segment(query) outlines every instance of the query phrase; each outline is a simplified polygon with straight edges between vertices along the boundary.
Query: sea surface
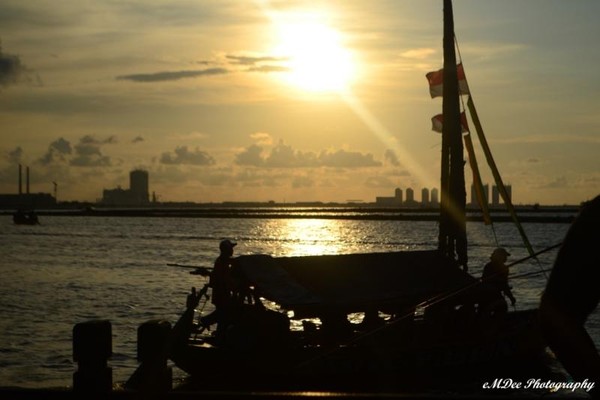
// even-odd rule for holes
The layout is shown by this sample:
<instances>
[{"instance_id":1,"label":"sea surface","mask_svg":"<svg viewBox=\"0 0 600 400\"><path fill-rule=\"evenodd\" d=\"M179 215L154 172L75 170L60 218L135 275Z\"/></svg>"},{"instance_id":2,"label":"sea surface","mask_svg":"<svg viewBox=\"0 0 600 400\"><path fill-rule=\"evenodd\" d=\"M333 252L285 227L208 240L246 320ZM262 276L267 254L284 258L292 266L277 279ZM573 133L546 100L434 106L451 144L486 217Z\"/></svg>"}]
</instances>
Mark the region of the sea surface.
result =
<instances>
[{"instance_id":1,"label":"sea surface","mask_svg":"<svg viewBox=\"0 0 600 400\"><path fill-rule=\"evenodd\" d=\"M236 254L269 254L275 256L290 256L432 249L436 247L438 227L436 221L356 220L309 218L207 218L43 216L37 226L14 225L10 216L0 216L0 383L0 387L46 388L71 386L76 365L72 357L72 328L79 322L96 319L107 319L112 323L113 355L109 362L113 370L113 382L125 382L137 368L136 351L137 327L144 322L153 319L165 319L174 324L184 307L186 295L192 286L201 287L207 278L189 274L189 269L167 266L173 263L211 267L218 254L219 240L227 238L237 241ZM507 248L511 255L509 262L528 256L516 227L510 223L496 223L492 227L471 221L468 226L470 272L478 278L492 251L498 245ZM557 249L538 256L538 261L530 260L512 267L512 274L540 273L511 281L519 310L537 307L546 279L541 269L551 269ZM561 242L570 226L565 223L525 223L524 228L535 250L542 250ZM596 343L600 342L600 319L597 311L588 324ZM174 367L175 379L183 378L185 374ZM210 302L204 311L211 312Z\"/></svg>"}]
</instances>

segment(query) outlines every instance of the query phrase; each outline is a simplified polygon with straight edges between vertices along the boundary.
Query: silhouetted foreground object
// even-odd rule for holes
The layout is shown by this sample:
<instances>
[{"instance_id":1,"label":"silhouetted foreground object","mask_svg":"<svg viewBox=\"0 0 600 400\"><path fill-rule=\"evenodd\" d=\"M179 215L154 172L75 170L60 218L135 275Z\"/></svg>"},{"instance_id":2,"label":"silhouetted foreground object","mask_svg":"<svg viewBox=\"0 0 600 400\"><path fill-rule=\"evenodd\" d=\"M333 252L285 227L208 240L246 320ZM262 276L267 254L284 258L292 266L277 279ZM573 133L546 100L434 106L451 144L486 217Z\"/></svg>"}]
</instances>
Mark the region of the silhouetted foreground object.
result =
<instances>
[{"instance_id":1,"label":"silhouetted foreground object","mask_svg":"<svg viewBox=\"0 0 600 400\"><path fill-rule=\"evenodd\" d=\"M438 243L436 249L287 257L273 257L263 254L237 256L230 270L222 267L221 272L231 272L233 276L219 276L216 264L211 279L213 301L219 310L219 292L229 297L233 288L238 303L218 335L207 334L202 328L212 322L209 316L194 322L194 310L201 298L194 289L189 296L185 310L173 328L170 357L177 367L188 373L196 387L284 390L405 391L407 387L457 386L464 387L475 380L479 391L483 380L502 378L531 378L533 364L541 369L539 359L546 347L539 331L538 309L506 311L496 318L482 318L481 306L485 299L477 289L480 281L468 273L463 140L460 121L460 106L452 2L444 0L443 128L441 163L441 196ZM250 301L246 290L251 290L274 307L261 307L261 301ZM354 313L363 313L367 323L351 324L347 318ZM500 178L488 148L486 156L498 183ZM232 281L229 287L216 285L220 277ZM478 138L484 143L483 132L478 122ZM473 117L475 106L469 97L469 108Z\"/></svg>"},{"instance_id":2,"label":"silhouetted foreground object","mask_svg":"<svg viewBox=\"0 0 600 400\"><path fill-rule=\"evenodd\" d=\"M584 326L589 315L597 306L600 300L600 195L584 206L569 230L558 254L545 291L541 301L540 312L543 331L551 348L564 366L577 382L586 379L596 383L593 393L594 398L600 398L600 392L597 387L600 383L600 356Z\"/></svg>"},{"instance_id":3,"label":"silhouetted foreground object","mask_svg":"<svg viewBox=\"0 0 600 400\"><path fill-rule=\"evenodd\" d=\"M138 329L137 350L138 353L137 358L141 364L126 384L127 388L140 391L142 395L149 394L155 394L166 393L172 389L172 368L167 366L168 351L168 346L171 330L171 325L168 321L160 320L151 320L140 325Z\"/></svg>"},{"instance_id":4,"label":"silhouetted foreground object","mask_svg":"<svg viewBox=\"0 0 600 400\"><path fill-rule=\"evenodd\" d=\"M73 329L73 358L78 364L78 369L73 376L73 387L74 391L83 393L96 394L107 393L112 390L112 369L107 366L107 361L112 354L112 327L110 321L106 320L95 320L76 324Z\"/></svg>"}]
</instances>

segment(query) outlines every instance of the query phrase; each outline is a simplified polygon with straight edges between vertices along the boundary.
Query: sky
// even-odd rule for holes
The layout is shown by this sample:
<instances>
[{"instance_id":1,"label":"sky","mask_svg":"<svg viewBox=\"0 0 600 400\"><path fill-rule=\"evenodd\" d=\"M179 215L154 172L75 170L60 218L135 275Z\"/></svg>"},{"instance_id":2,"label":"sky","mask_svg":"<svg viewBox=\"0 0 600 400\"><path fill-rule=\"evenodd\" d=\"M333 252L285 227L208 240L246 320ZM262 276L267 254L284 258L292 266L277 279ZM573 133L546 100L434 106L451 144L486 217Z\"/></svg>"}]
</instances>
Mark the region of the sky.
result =
<instances>
[{"instance_id":1,"label":"sky","mask_svg":"<svg viewBox=\"0 0 600 400\"><path fill-rule=\"evenodd\" d=\"M149 171L150 189L160 201L222 202L227 201L323 202L374 201L376 196L393 196L395 188L413 188L419 200L421 188L439 188L441 135L432 130L431 117L442 112L442 98L431 98L425 73L442 68L443 0L237 1L224 0L58 1L3 0L0 7L0 193L18 193L18 164L30 167L31 192L53 193L56 181L58 201L97 201L104 189L129 188L129 171L140 168ZM597 0L454 0L455 34L471 93L503 182L511 185L514 204L575 205L600 194L600 76L597 71L600 64L599 27L600 4ZM476 152L484 183L494 184L481 150ZM471 170L465 169L467 185L471 182Z\"/></svg>"}]
</instances>

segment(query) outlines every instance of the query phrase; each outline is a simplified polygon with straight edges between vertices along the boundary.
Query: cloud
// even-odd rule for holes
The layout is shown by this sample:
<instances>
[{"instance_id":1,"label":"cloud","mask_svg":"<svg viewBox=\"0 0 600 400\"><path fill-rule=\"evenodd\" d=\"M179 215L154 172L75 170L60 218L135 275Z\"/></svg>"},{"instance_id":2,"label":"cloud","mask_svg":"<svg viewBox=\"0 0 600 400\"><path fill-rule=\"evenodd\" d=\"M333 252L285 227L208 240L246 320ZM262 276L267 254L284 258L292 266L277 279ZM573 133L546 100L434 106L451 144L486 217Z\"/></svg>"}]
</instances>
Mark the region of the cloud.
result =
<instances>
[{"instance_id":1,"label":"cloud","mask_svg":"<svg viewBox=\"0 0 600 400\"><path fill-rule=\"evenodd\" d=\"M295 188L309 188L315 186L315 184L314 180L307 176L302 176L298 177L294 177L292 181L292 187Z\"/></svg>"},{"instance_id":2,"label":"cloud","mask_svg":"<svg viewBox=\"0 0 600 400\"><path fill-rule=\"evenodd\" d=\"M283 57L261 56L244 56L226 55L226 57L231 64L236 65L248 66L247 72L253 72L267 73L276 72L286 72L290 70L290 68L277 64L289 60Z\"/></svg>"},{"instance_id":3,"label":"cloud","mask_svg":"<svg viewBox=\"0 0 600 400\"><path fill-rule=\"evenodd\" d=\"M165 152L161 154L160 163L164 164L179 165L185 164L190 165L199 165L206 166L215 164L215 161L213 157L197 148L193 151L189 151L187 146L181 146L175 148L174 153Z\"/></svg>"},{"instance_id":4,"label":"cloud","mask_svg":"<svg viewBox=\"0 0 600 400\"><path fill-rule=\"evenodd\" d=\"M418 48L416 49L412 49L401 53L401 56L405 58L416 59L426 59L432 55L436 53L436 50L431 48Z\"/></svg>"},{"instance_id":5,"label":"cloud","mask_svg":"<svg viewBox=\"0 0 600 400\"><path fill-rule=\"evenodd\" d=\"M274 72L286 72L290 71L290 68L282 66L255 66L250 68L246 71L253 72L269 73Z\"/></svg>"},{"instance_id":6,"label":"cloud","mask_svg":"<svg viewBox=\"0 0 600 400\"><path fill-rule=\"evenodd\" d=\"M265 163L261 155L263 150L259 145L253 144L240 153L237 154L235 158L235 162L237 165L248 166L261 166Z\"/></svg>"},{"instance_id":7,"label":"cloud","mask_svg":"<svg viewBox=\"0 0 600 400\"><path fill-rule=\"evenodd\" d=\"M74 146L75 153L75 157L70 160L70 165L80 167L100 167L111 166L112 164L110 157L102 155L101 146L104 144L112 144L116 143L115 137L111 136L104 140L99 140L89 134L81 138L79 143Z\"/></svg>"},{"instance_id":8,"label":"cloud","mask_svg":"<svg viewBox=\"0 0 600 400\"><path fill-rule=\"evenodd\" d=\"M570 187L570 185L568 180L565 176L562 176L558 177L552 181L545 184L541 186L541 188L550 189L562 189Z\"/></svg>"},{"instance_id":9,"label":"cloud","mask_svg":"<svg viewBox=\"0 0 600 400\"><path fill-rule=\"evenodd\" d=\"M251 133L250 137L259 144L264 145L272 145L273 141L273 139L270 134L263 132L256 132L252 134Z\"/></svg>"},{"instance_id":10,"label":"cloud","mask_svg":"<svg viewBox=\"0 0 600 400\"><path fill-rule=\"evenodd\" d=\"M396 154L393 150L389 149L387 149L384 154L384 156L385 160L391 164L393 166L399 166L400 164Z\"/></svg>"},{"instance_id":11,"label":"cloud","mask_svg":"<svg viewBox=\"0 0 600 400\"><path fill-rule=\"evenodd\" d=\"M260 56L256 57L250 56L242 56L226 55L226 58L232 62L232 64L251 66L267 62L283 62L287 60L287 58L276 57L268 56Z\"/></svg>"},{"instance_id":12,"label":"cloud","mask_svg":"<svg viewBox=\"0 0 600 400\"><path fill-rule=\"evenodd\" d=\"M23 154L23 149L19 146L13 150L8 152L7 155L8 161L12 164L17 164L21 162Z\"/></svg>"},{"instance_id":13,"label":"cloud","mask_svg":"<svg viewBox=\"0 0 600 400\"><path fill-rule=\"evenodd\" d=\"M56 163L67 162L67 156L72 153L72 148L70 142L61 137L50 144L46 153L38 160L41 164L45 166Z\"/></svg>"},{"instance_id":14,"label":"cloud","mask_svg":"<svg viewBox=\"0 0 600 400\"><path fill-rule=\"evenodd\" d=\"M135 74L119 76L115 79L120 80L127 80L137 82L150 82L173 81L183 79L200 77L205 76L220 75L229 73L228 69L220 68L208 68L210 69L198 70L168 71L145 74Z\"/></svg>"},{"instance_id":15,"label":"cloud","mask_svg":"<svg viewBox=\"0 0 600 400\"><path fill-rule=\"evenodd\" d=\"M315 152L303 152L296 150L280 141L270 152L264 152L262 147L255 144L252 145L236 155L235 163L238 165L273 168L311 168L320 167L353 168L370 167L381 166L382 164L374 159L372 154L365 154L358 152L352 152L341 149L334 151L323 151L317 155Z\"/></svg>"},{"instance_id":16,"label":"cloud","mask_svg":"<svg viewBox=\"0 0 600 400\"><path fill-rule=\"evenodd\" d=\"M98 139L90 135L85 135L79 139L79 142L73 146L69 141L61 137L50 144L47 151L38 161L42 165L47 166L61 164L66 164L77 167L103 167L113 165L110 157L102 154L101 147L107 144L114 144L118 142L115 136L110 136L103 140Z\"/></svg>"},{"instance_id":17,"label":"cloud","mask_svg":"<svg viewBox=\"0 0 600 400\"><path fill-rule=\"evenodd\" d=\"M371 153L364 154L357 152L349 152L342 149L334 152L322 152L318 158L323 166L333 167L350 168L369 167L382 166L381 162L375 161Z\"/></svg>"},{"instance_id":18,"label":"cloud","mask_svg":"<svg viewBox=\"0 0 600 400\"><path fill-rule=\"evenodd\" d=\"M29 82L30 78L28 74L29 71L21 61L19 57L15 55L4 53L0 44L0 86L4 87L24 81Z\"/></svg>"}]
</instances>

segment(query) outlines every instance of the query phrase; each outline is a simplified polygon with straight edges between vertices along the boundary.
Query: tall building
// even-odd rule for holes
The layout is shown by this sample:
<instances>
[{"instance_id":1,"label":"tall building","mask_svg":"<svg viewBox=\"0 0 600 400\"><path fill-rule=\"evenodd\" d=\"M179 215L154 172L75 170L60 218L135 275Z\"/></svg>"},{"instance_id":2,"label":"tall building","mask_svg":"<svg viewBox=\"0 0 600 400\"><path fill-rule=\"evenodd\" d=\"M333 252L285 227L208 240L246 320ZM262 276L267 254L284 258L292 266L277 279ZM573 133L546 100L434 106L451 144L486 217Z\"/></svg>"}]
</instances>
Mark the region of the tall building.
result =
<instances>
[{"instance_id":1,"label":"tall building","mask_svg":"<svg viewBox=\"0 0 600 400\"><path fill-rule=\"evenodd\" d=\"M397 207L402 205L403 200L402 195L402 191L400 188L396 188L394 197L376 197L376 204L380 206L392 206Z\"/></svg>"},{"instance_id":2,"label":"tall building","mask_svg":"<svg viewBox=\"0 0 600 400\"><path fill-rule=\"evenodd\" d=\"M141 170L134 170L130 172L130 189L122 189L120 186L115 189L103 189L103 197L101 202L106 205L121 206L143 206L149 204L149 175L147 171Z\"/></svg>"},{"instance_id":3,"label":"tall building","mask_svg":"<svg viewBox=\"0 0 600 400\"><path fill-rule=\"evenodd\" d=\"M406 199L405 204L411 206L411 205L415 205L414 194L414 192L412 188L407 188L406 191Z\"/></svg>"},{"instance_id":4,"label":"tall building","mask_svg":"<svg viewBox=\"0 0 600 400\"><path fill-rule=\"evenodd\" d=\"M429 189L425 188L423 188L421 192L421 202L422 206L429 206L430 202L429 195Z\"/></svg>"},{"instance_id":5,"label":"tall building","mask_svg":"<svg viewBox=\"0 0 600 400\"><path fill-rule=\"evenodd\" d=\"M434 207L439 205L439 193L437 188L433 188L431 191L431 206L435 206Z\"/></svg>"},{"instance_id":6,"label":"tall building","mask_svg":"<svg viewBox=\"0 0 600 400\"><path fill-rule=\"evenodd\" d=\"M130 193L133 200L138 204L145 204L149 202L149 176L147 171L138 169L130 172Z\"/></svg>"},{"instance_id":7,"label":"tall building","mask_svg":"<svg viewBox=\"0 0 600 400\"><path fill-rule=\"evenodd\" d=\"M475 185L471 184L471 206L479 207L479 202L477 198L476 190L475 189ZM483 193L484 201L489 204L489 186L488 184L484 184L482 190L483 188Z\"/></svg>"},{"instance_id":8,"label":"tall building","mask_svg":"<svg viewBox=\"0 0 600 400\"><path fill-rule=\"evenodd\" d=\"M496 206L500 204L500 194L497 186L495 184L492 188L492 206ZM512 203L512 186L510 185L506 185L503 187L505 187L508 197L511 203Z\"/></svg>"},{"instance_id":9,"label":"tall building","mask_svg":"<svg viewBox=\"0 0 600 400\"><path fill-rule=\"evenodd\" d=\"M400 188L396 188L395 191L395 198L398 204L401 205L403 201L403 194L401 189Z\"/></svg>"}]
</instances>

